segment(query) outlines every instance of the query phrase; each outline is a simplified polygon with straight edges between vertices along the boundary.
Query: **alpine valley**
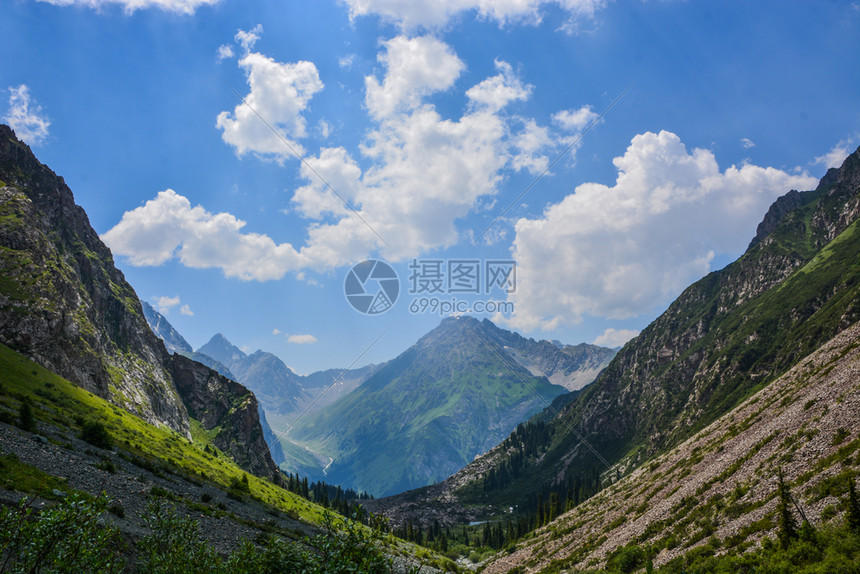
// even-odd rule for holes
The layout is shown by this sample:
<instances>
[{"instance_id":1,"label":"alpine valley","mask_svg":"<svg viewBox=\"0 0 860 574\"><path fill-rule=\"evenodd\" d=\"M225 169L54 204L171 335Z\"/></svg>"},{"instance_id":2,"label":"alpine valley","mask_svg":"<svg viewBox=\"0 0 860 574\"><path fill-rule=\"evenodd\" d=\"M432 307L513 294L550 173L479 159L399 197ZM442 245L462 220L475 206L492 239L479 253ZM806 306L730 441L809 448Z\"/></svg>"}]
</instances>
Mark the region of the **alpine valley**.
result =
<instances>
[{"instance_id":1,"label":"alpine valley","mask_svg":"<svg viewBox=\"0 0 860 574\"><path fill-rule=\"evenodd\" d=\"M657 319L620 349L530 339L471 316L450 316L399 355L383 363L297 375L277 355L261 350L248 354L218 333L196 351L159 310L139 300L62 178L41 163L8 126L0 126L0 528L0 571L93 572L668 572L860 572L860 507L855 486L860 460L860 149L808 191L789 190L769 208L743 256L689 286Z\"/></svg>"}]
</instances>

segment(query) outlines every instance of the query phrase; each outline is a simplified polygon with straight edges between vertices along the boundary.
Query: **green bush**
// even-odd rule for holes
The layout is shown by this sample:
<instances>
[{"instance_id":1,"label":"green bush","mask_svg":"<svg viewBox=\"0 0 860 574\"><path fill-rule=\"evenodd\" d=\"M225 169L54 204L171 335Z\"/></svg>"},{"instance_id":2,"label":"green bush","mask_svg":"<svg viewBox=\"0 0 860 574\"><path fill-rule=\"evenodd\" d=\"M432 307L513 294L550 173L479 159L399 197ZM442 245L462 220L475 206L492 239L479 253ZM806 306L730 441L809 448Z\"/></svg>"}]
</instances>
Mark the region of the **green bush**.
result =
<instances>
[{"instance_id":1,"label":"green bush","mask_svg":"<svg viewBox=\"0 0 860 574\"><path fill-rule=\"evenodd\" d=\"M110 449L112 445L111 438L104 424L99 421L85 421L82 427L80 438L86 442L98 448L106 449Z\"/></svg>"},{"instance_id":2,"label":"green bush","mask_svg":"<svg viewBox=\"0 0 860 574\"><path fill-rule=\"evenodd\" d=\"M23 400L19 407L19 416L18 425L22 429L29 432L35 432L36 428L36 423L31 404L29 400Z\"/></svg>"},{"instance_id":3,"label":"green bush","mask_svg":"<svg viewBox=\"0 0 860 574\"><path fill-rule=\"evenodd\" d=\"M4 560L0 566L3 572L18 573L38 572L42 574L78 573L89 574L122 572L125 562L117 551L122 542L118 531L110 526L100 526L98 519L107 509L108 501L104 496L91 502L74 493L51 508L36 512L31 501L23 498L17 508L0 508L0 555Z\"/></svg>"},{"instance_id":4,"label":"green bush","mask_svg":"<svg viewBox=\"0 0 860 574\"><path fill-rule=\"evenodd\" d=\"M619 549L610 559L608 564L612 570L627 574L631 573L644 566L646 561L646 555L644 550L640 547L636 545L629 545Z\"/></svg>"}]
</instances>

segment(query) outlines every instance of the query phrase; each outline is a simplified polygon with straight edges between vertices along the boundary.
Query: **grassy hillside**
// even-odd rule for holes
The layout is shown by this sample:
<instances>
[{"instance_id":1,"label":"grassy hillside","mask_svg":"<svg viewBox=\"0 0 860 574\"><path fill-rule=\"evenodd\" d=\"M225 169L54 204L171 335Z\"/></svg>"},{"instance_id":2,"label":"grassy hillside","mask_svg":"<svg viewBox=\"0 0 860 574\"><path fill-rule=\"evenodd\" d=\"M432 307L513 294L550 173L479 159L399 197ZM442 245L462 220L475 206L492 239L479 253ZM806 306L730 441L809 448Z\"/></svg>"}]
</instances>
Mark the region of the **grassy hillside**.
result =
<instances>
[{"instance_id":1,"label":"grassy hillside","mask_svg":"<svg viewBox=\"0 0 860 574\"><path fill-rule=\"evenodd\" d=\"M247 476L251 496L285 512L292 513L310 522L317 523L321 520L323 512L321 508L264 480L245 473L209 442L213 432L203 430L202 425L192 420L193 443L167 427L155 427L43 368L5 346L0 345L0 412L7 422L16 420L21 401L30 401L37 424L51 424L80 435L83 422L100 422L107 430L117 451L144 466L162 466L169 470L196 477L227 489Z\"/></svg>"}]
</instances>

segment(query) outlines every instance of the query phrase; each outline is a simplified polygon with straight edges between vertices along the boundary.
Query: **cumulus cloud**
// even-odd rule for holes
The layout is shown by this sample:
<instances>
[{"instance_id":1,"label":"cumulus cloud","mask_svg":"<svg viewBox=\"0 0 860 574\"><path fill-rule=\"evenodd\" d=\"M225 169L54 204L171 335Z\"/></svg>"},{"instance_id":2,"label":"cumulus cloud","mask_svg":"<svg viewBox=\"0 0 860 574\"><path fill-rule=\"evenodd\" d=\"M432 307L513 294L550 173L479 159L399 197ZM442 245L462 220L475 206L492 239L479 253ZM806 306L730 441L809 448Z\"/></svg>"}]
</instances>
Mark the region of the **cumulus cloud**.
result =
<instances>
[{"instance_id":1,"label":"cumulus cloud","mask_svg":"<svg viewBox=\"0 0 860 574\"><path fill-rule=\"evenodd\" d=\"M507 103L528 97L531 87L522 82L506 62L496 62L498 74L465 91L471 103L459 119L444 119L425 98L452 87L465 67L451 48L434 37L425 36L414 38L397 37L385 43L379 60L385 67L384 78L367 77L367 108L378 124L367 136L359 151L371 164L363 172L354 158L343 148L325 148L308 162L361 215L358 219L328 187L303 166L302 175L309 183L297 189L292 199L296 211L309 218L326 220L310 228L308 243L301 253L320 267L338 267L378 250L389 260L402 260L436 248L454 245L460 238L455 222L495 194L506 169L538 170L547 164L545 152L558 146L558 141L534 121L510 117L503 108Z\"/></svg>"},{"instance_id":2,"label":"cumulus cloud","mask_svg":"<svg viewBox=\"0 0 860 574\"><path fill-rule=\"evenodd\" d=\"M172 297L165 296L161 296L156 298L155 305L158 311L163 314L168 314L172 308L180 304L180 299L178 296Z\"/></svg>"},{"instance_id":3,"label":"cumulus cloud","mask_svg":"<svg viewBox=\"0 0 860 574\"><path fill-rule=\"evenodd\" d=\"M378 61L387 69L382 83L374 76L365 77L366 105L373 118L382 119L401 111L408 111L418 106L424 96L450 88L465 68L465 64L460 60L449 45L431 36L423 36L412 38L398 36L383 43L383 49L378 56Z\"/></svg>"},{"instance_id":4,"label":"cumulus cloud","mask_svg":"<svg viewBox=\"0 0 860 574\"><path fill-rule=\"evenodd\" d=\"M102 236L102 240L109 246L114 254L128 257L132 266L160 265L175 257L186 266L194 268L220 268L227 277L261 281L280 278L287 272L302 266L301 257L290 244L277 244L267 235L241 232L245 222L228 213L210 213L200 206L192 207L188 199L169 189L158 193L157 197L148 201L142 206L125 213L118 224Z\"/></svg>"},{"instance_id":5,"label":"cumulus cloud","mask_svg":"<svg viewBox=\"0 0 860 574\"><path fill-rule=\"evenodd\" d=\"M607 328L604 332L595 339L592 344L596 345L613 348L621 346L638 335L640 331L636 330L624 329Z\"/></svg>"},{"instance_id":6,"label":"cumulus cloud","mask_svg":"<svg viewBox=\"0 0 860 574\"><path fill-rule=\"evenodd\" d=\"M497 59L494 63L500 74L488 78L466 91L466 95L474 105L483 106L489 111L495 113L514 101L524 101L528 99L532 92L534 86L525 84L517 77L511 65L506 62Z\"/></svg>"},{"instance_id":7,"label":"cumulus cloud","mask_svg":"<svg viewBox=\"0 0 860 574\"><path fill-rule=\"evenodd\" d=\"M297 140L307 135L307 123L303 113L307 108L312 97L324 88L315 65L311 62L280 63L260 53L251 51L263 29L259 25L250 31L239 30L234 38L245 52L237 63L245 72L250 91L244 98L245 102L237 104L232 112L223 111L217 116L216 125L222 132L223 141L234 148L239 156L252 152L260 156L280 160L293 156L293 152L284 143L284 139L300 155L304 155L304 149ZM277 135L259 118L261 117L276 130Z\"/></svg>"},{"instance_id":8,"label":"cumulus cloud","mask_svg":"<svg viewBox=\"0 0 860 574\"><path fill-rule=\"evenodd\" d=\"M619 172L614 187L591 182L580 185L559 203L547 207L540 219L520 219L516 224L512 253L518 262L518 290L508 297L517 305L510 324L526 330L537 328L551 329L562 324L578 322L585 314L616 319L637 316L667 302L689 283L707 273L715 253L736 254L742 252L762 215L776 198L791 189L811 189L817 181L807 174L791 175L778 169L746 165L720 170L712 152L699 148L688 151L677 135L664 131L635 135L624 155L612 160Z\"/></svg>"},{"instance_id":9,"label":"cumulus cloud","mask_svg":"<svg viewBox=\"0 0 860 574\"><path fill-rule=\"evenodd\" d=\"M279 329L275 328L272 332L273 335L278 335L282 332Z\"/></svg>"},{"instance_id":10,"label":"cumulus cloud","mask_svg":"<svg viewBox=\"0 0 860 574\"><path fill-rule=\"evenodd\" d=\"M394 262L457 243L464 235L457 227L458 220L493 202L499 185L511 170L539 171L547 166L547 153L556 149L569 134L507 113L505 103L527 98L531 90L506 62L495 62L499 73L469 92L468 101L460 118L443 118L426 98L453 87L465 67L450 47L434 37L396 38L383 44L380 58L385 74L366 78L366 106L375 122L359 147L361 164L343 147L324 147L299 166L304 183L293 191L290 210L308 220L306 240L302 247L275 243L265 235L241 232L245 223L228 213L212 214L169 189L123 217L104 237L116 254L127 256L133 265L158 265L175 257L190 267L219 267L227 276L258 280L277 279L287 272L309 269L324 271L351 264L377 253ZM282 149L282 143L270 148L243 135L256 130L251 121L266 129L258 118L240 118L240 107L228 121L239 124L244 147L257 153ZM243 60L253 57L272 64L258 75L251 73L252 94L258 94L258 86L270 83L267 75L281 76L284 68L261 54L248 53ZM225 142L235 132L224 131Z\"/></svg>"},{"instance_id":11,"label":"cumulus cloud","mask_svg":"<svg viewBox=\"0 0 860 574\"><path fill-rule=\"evenodd\" d=\"M16 87L9 87L9 109L3 120L14 129L18 137L30 145L39 146L49 135L50 120L45 115L41 107L31 98L28 85L22 84Z\"/></svg>"},{"instance_id":12,"label":"cumulus cloud","mask_svg":"<svg viewBox=\"0 0 860 574\"><path fill-rule=\"evenodd\" d=\"M845 159L851 152L850 147L853 141L847 138L846 140L842 140L832 147L830 151L823 155L815 158L814 164L821 165L827 168L837 168L841 166Z\"/></svg>"},{"instance_id":13,"label":"cumulus cloud","mask_svg":"<svg viewBox=\"0 0 860 574\"><path fill-rule=\"evenodd\" d=\"M593 18L595 12L605 4L605 0L406 0L344 0L349 8L351 19L358 16L377 15L406 29L419 27L434 28L442 27L455 18L465 13L475 13L480 19L493 20L502 25L522 22L535 24L541 22L541 7L552 4L557 5L568 13L569 20L565 28L573 30L579 20Z\"/></svg>"},{"instance_id":14,"label":"cumulus cloud","mask_svg":"<svg viewBox=\"0 0 860 574\"><path fill-rule=\"evenodd\" d=\"M745 149L749 149L754 148L756 144L750 139L745 137L740 140L740 141L742 145Z\"/></svg>"},{"instance_id":15,"label":"cumulus cloud","mask_svg":"<svg viewBox=\"0 0 860 574\"><path fill-rule=\"evenodd\" d=\"M195 312L193 312L188 304L184 304L180 309L180 313L183 315L189 316L193 316Z\"/></svg>"},{"instance_id":16,"label":"cumulus cloud","mask_svg":"<svg viewBox=\"0 0 860 574\"><path fill-rule=\"evenodd\" d=\"M155 8L170 12L186 14L193 14L198 7L217 4L220 0L38 0L59 6L76 6L92 8L98 10L111 5L121 6L129 14L141 9Z\"/></svg>"},{"instance_id":17,"label":"cumulus cloud","mask_svg":"<svg viewBox=\"0 0 860 574\"><path fill-rule=\"evenodd\" d=\"M299 344L312 344L317 342L317 338L310 334L294 334L287 337L288 343Z\"/></svg>"}]
</instances>

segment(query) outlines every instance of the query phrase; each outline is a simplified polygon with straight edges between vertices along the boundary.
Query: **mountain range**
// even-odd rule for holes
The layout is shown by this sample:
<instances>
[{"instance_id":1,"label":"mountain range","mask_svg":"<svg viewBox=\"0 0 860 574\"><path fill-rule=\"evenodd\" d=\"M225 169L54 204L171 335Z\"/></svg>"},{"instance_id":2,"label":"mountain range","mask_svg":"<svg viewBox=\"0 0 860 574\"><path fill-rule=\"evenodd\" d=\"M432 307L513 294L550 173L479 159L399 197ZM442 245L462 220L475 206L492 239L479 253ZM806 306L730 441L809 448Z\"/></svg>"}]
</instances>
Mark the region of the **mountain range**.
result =
<instances>
[{"instance_id":1,"label":"mountain range","mask_svg":"<svg viewBox=\"0 0 860 574\"><path fill-rule=\"evenodd\" d=\"M557 396L569 393L566 387L549 382L552 376L576 389L588 375L598 371L614 354L613 350L592 346L560 348L546 341L538 342L496 327L490 321L464 316L448 318L399 356L384 365L355 390L324 409L303 418L287 433L292 441L329 459L325 475L327 480L378 495L391 494L444 479L499 442L521 422L548 406Z\"/></svg>"},{"instance_id":2,"label":"mountain range","mask_svg":"<svg viewBox=\"0 0 860 574\"><path fill-rule=\"evenodd\" d=\"M151 528L142 517L154 499L192 518L225 554L238 544L237 534L260 542L274 533L291 542L319 532L324 506L348 515L351 492L331 483L389 496L362 502L390 519L391 531L383 536L389 552L455 571L470 561L486 572L782 571L851 571L860 558L860 507L854 486L860 471L860 149L827 173L813 191L789 191L769 208L743 256L691 285L654 322L619 350L528 339L472 317L449 317L390 362L345 372L334 369L299 377L271 352L244 353L219 334L195 352L164 316L137 298L62 179L44 166L7 126L0 126L0 494L4 506L34 495L46 502L32 506L34 520L68 498L110 496L113 504L99 519L104 527L119 525L133 548ZM271 455L284 445L282 468L306 470L329 486L280 473ZM331 544L358 532L340 520L328 524L348 536L328 538ZM419 551L387 534L425 545Z\"/></svg>"},{"instance_id":3,"label":"mountain range","mask_svg":"<svg viewBox=\"0 0 860 574\"><path fill-rule=\"evenodd\" d=\"M837 432L849 434L832 442L834 448L860 426L860 412L847 407L856 382L831 393L829 387L847 382L826 377L831 367L847 374L856 363L837 361L854 356L857 329L849 330L860 317L860 149L846 159L841 168L829 170L814 191L790 192L771 206L746 252L736 261L689 286L664 313L620 350L595 381L551 417L546 413L519 428L495 448L442 483L367 504L372 510L386 513L395 523L500 519L499 508L510 508L521 514L531 512L538 526L555 516L605 487L623 498L644 485L648 475L675 477L660 484L671 485L671 495L687 483L679 468L700 463L707 453L713 465L736 461L708 434L727 428L727 440L751 428L760 441L759 430L790 407L795 413L800 400L808 411L819 401L823 410L799 417L776 433L767 464L755 471L759 478L792 459L797 432L819 434L825 439ZM826 461L837 449L806 449L807 459L786 477L802 487L839 472ZM646 535L632 530L612 541L611 546L640 543L658 531L665 533L674 523L662 512L660 530L653 526ZM510 567L535 566L547 549L537 543ZM832 365L796 367L806 357L825 347ZM822 423L829 408L849 411L836 427ZM641 499L633 515L639 516L662 503L662 494L653 500ZM723 514L714 518L719 524L756 510L755 520L765 515L752 503L732 519ZM832 505L849 484L843 480L824 498ZM675 537L697 543L692 528L677 530ZM849 470L860 464L848 454L841 457ZM770 525L761 531L774 531L773 505L768 506ZM697 439L703 446L691 455L688 446ZM706 501L698 491L689 508ZM615 515L619 522L605 531L614 533L625 520ZM754 495L771 500L773 489ZM776 381L783 381L786 391L777 394ZM801 373L781 380L795 366ZM742 444L748 449L756 446L751 437ZM595 547L578 545L584 554ZM677 462L673 468L665 466L667 459ZM597 512L596 501L586 511Z\"/></svg>"},{"instance_id":4,"label":"mountain range","mask_svg":"<svg viewBox=\"0 0 860 574\"><path fill-rule=\"evenodd\" d=\"M573 346L525 338L491 323L466 317L446 320L394 361L353 370L331 369L304 376L296 375L277 355L259 350L248 355L218 333L195 352L165 317L144 303L144 308L154 331L179 352L214 368L251 388L262 405L261 420L274 459L283 470L375 494L390 494L442 480L493 446L518 424L569 390L578 390L593 379L614 355L614 350L585 344ZM369 421L380 420L409 403L416 412L430 413L413 423L382 427L368 427ZM349 437L349 448L334 437ZM270 417L276 423L274 432L267 427ZM419 404L414 398L420 394L428 398Z\"/></svg>"},{"instance_id":5,"label":"mountain range","mask_svg":"<svg viewBox=\"0 0 860 574\"><path fill-rule=\"evenodd\" d=\"M192 351L192 347L185 339L170 323L165 316L156 310L147 302L141 301L144 315L153 332L161 339L169 353L181 355L198 362L216 371L228 379L238 380L226 366L205 354ZM258 415L264 438L274 463L279 466L286 461L279 439L269 425L262 405L258 403Z\"/></svg>"}]
</instances>

